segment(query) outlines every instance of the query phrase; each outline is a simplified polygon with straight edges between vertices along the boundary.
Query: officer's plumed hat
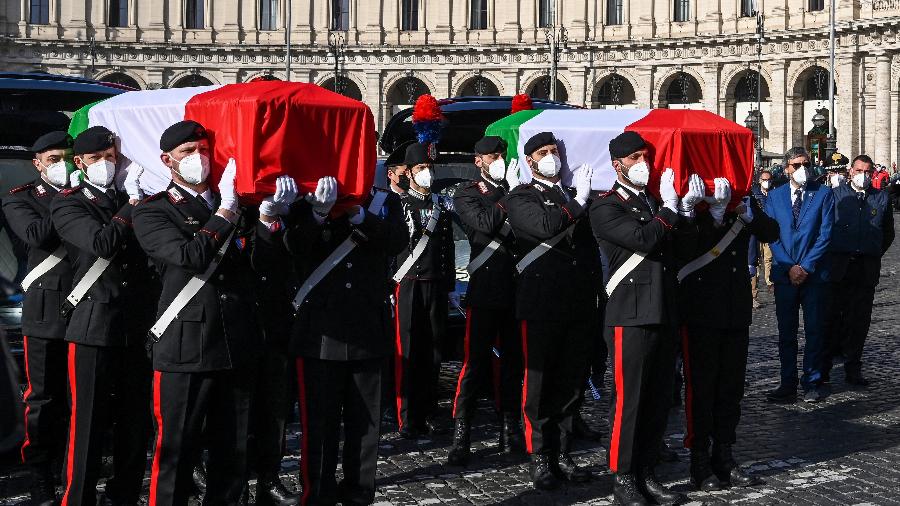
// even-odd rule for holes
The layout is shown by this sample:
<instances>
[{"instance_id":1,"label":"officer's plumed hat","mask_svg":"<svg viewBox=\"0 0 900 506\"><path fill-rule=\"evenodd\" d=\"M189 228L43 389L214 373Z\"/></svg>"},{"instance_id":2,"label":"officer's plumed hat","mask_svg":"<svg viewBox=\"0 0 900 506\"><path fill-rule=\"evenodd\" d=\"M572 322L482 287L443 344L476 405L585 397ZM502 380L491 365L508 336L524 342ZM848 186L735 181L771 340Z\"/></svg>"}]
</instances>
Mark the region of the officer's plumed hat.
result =
<instances>
[{"instance_id":1,"label":"officer's plumed hat","mask_svg":"<svg viewBox=\"0 0 900 506\"><path fill-rule=\"evenodd\" d=\"M631 131L625 131L610 141L609 147L611 158L617 159L626 157L646 147L646 142L638 133Z\"/></svg>"},{"instance_id":2,"label":"officer's plumed hat","mask_svg":"<svg viewBox=\"0 0 900 506\"><path fill-rule=\"evenodd\" d=\"M393 150L390 154L385 161L385 167L389 168L394 167L405 164L406 149L414 142L413 141L409 141L402 144Z\"/></svg>"},{"instance_id":3,"label":"officer's plumed hat","mask_svg":"<svg viewBox=\"0 0 900 506\"><path fill-rule=\"evenodd\" d=\"M430 164L435 162L428 145L420 143L413 143L407 147L404 160L404 165L411 167L421 164Z\"/></svg>"},{"instance_id":4,"label":"officer's plumed hat","mask_svg":"<svg viewBox=\"0 0 900 506\"><path fill-rule=\"evenodd\" d=\"M73 151L75 155L80 155L88 153L92 153L105 150L115 145L115 135L108 128L101 126L93 126L80 133L75 139L73 145Z\"/></svg>"},{"instance_id":5,"label":"officer's plumed hat","mask_svg":"<svg viewBox=\"0 0 900 506\"><path fill-rule=\"evenodd\" d=\"M185 143L208 138L208 134L202 125L192 120L185 120L174 124L166 129L162 134L160 140L160 149L164 152L168 152Z\"/></svg>"},{"instance_id":6,"label":"officer's plumed hat","mask_svg":"<svg viewBox=\"0 0 900 506\"><path fill-rule=\"evenodd\" d=\"M524 155L530 155L542 147L549 145L556 144L557 141L551 132L541 132L531 137L524 145Z\"/></svg>"},{"instance_id":7,"label":"officer's plumed hat","mask_svg":"<svg viewBox=\"0 0 900 506\"><path fill-rule=\"evenodd\" d=\"M53 131L43 135L36 140L31 148L32 152L39 154L52 149L66 149L71 148L73 144L73 140L69 134L63 131Z\"/></svg>"},{"instance_id":8,"label":"officer's plumed hat","mask_svg":"<svg viewBox=\"0 0 900 506\"><path fill-rule=\"evenodd\" d=\"M828 170L836 172L845 171L850 162L849 158L838 152L834 152L828 161Z\"/></svg>"},{"instance_id":9,"label":"officer's plumed hat","mask_svg":"<svg viewBox=\"0 0 900 506\"><path fill-rule=\"evenodd\" d=\"M475 153L481 155L496 153L504 153L507 149L507 143L500 136L486 136L476 142L474 149Z\"/></svg>"}]
</instances>

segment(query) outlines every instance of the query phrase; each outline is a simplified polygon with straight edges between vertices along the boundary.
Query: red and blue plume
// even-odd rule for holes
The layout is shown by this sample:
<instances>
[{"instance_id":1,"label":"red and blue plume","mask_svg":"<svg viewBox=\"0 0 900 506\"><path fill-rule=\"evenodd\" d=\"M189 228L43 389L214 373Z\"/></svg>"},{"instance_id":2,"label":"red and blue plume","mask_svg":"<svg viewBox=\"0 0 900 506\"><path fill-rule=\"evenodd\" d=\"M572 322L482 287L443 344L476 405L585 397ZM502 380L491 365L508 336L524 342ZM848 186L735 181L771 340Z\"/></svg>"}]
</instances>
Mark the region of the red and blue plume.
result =
<instances>
[{"instance_id":1,"label":"red and blue plume","mask_svg":"<svg viewBox=\"0 0 900 506\"><path fill-rule=\"evenodd\" d=\"M431 94L424 94L418 98L414 107L412 117L413 127L417 137L418 142L424 144L435 144L439 142L442 132L442 125L444 118L437 100Z\"/></svg>"},{"instance_id":2,"label":"red and blue plume","mask_svg":"<svg viewBox=\"0 0 900 506\"><path fill-rule=\"evenodd\" d=\"M522 93L514 96L512 100L511 109L511 114L514 114L520 111L526 110L530 110L534 109L531 97L527 94Z\"/></svg>"}]
</instances>

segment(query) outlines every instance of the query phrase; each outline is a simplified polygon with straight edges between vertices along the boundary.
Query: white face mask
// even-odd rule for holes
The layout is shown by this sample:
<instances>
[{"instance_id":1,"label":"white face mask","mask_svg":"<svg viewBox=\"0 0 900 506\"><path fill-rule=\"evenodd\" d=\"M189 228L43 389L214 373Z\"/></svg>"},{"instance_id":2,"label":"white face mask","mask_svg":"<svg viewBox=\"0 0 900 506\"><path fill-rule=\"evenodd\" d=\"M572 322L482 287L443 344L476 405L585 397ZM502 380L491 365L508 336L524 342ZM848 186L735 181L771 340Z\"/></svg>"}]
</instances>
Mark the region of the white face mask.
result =
<instances>
[{"instance_id":1,"label":"white face mask","mask_svg":"<svg viewBox=\"0 0 900 506\"><path fill-rule=\"evenodd\" d=\"M836 188L842 183L845 181L845 177L843 175L839 174L834 174L836 175L832 175L830 179L830 183L832 188Z\"/></svg>"},{"instance_id":2,"label":"white face mask","mask_svg":"<svg viewBox=\"0 0 900 506\"><path fill-rule=\"evenodd\" d=\"M424 169L420 171L414 175L414 180L416 184L423 188L430 188L432 181L432 172L430 168L428 169Z\"/></svg>"},{"instance_id":3,"label":"white face mask","mask_svg":"<svg viewBox=\"0 0 900 506\"><path fill-rule=\"evenodd\" d=\"M550 178L554 177L558 175L561 167L561 161L558 156L554 154L552 154L543 157L537 164L537 169L538 173L545 177Z\"/></svg>"},{"instance_id":4,"label":"white face mask","mask_svg":"<svg viewBox=\"0 0 900 506\"><path fill-rule=\"evenodd\" d=\"M177 172L186 183L194 185L199 184L207 180L210 170L210 162L207 156L195 152L181 159L178 163Z\"/></svg>"},{"instance_id":5,"label":"white face mask","mask_svg":"<svg viewBox=\"0 0 900 506\"><path fill-rule=\"evenodd\" d=\"M632 165L626 174L623 173L627 179L637 186L642 187L646 186L649 180L649 165L645 162L639 162L634 165Z\"/></svg>"},{"instance_id":6,"label":"white face mask","mask_svg":"<svg viewBox=\"0 0 900 506\"><path fill-rule=\"evenodd\" d=\"M766 190L770 189L771 185L771 182L768 180L764 180L760 182L760 186L761 188Z\"/></svg>"},{"instance_id":7,"label":"white face mask","mask_svg":"<svg viewBox=\"0 0 900 506\"><path fill-rule=\"evenodd\" d=\"M51 164L48 166L44 166L45 170L45 176L48 182L53 185L59 187L65 187L69 181L69 175L73 169L69 162L64 161L60 161Z\"/></svg>"},{"instance_id":8,"label":"white face mask","mask_svg":"<svg viewBox=\"0 0 900 506\"><path fill-rule=\"evenodd\" d=\"M116 167L114 162L104 159L88 165L85 171L88 181L97 186L106 187L113 181L116 171Z\"/></svg>"},{"instance_id":9,"label":"white face mask","mask_svg":"<svg viewBox=\"0 0 900 506\"><path fill-rule=\"evenodd\" d=\"M791 177L795 183L799 186L804 186L807 181L807 173L806 168L801 166L801 167L797 169L792 173Z\"/></svg>"},{"instance_id":10,"label":"white face mask","mask_svg":"<svg viewBox=\"0 0 900 506\"><path fill-rule=\"evenodd\" d=\"M868 188L871 182L871 180L866 173L859 173L852 176L852 181L854 185L857 189L864 190Z\"/></svg>"},{"instance_id":11,"label":"white face mask","mask_svg":"<svg viewBox=\"0 0 900 506\"><path fill-rule=\"evenodd\" d=\"M491 163L488 167L489 176L496 181L500 181L504 179L506 170L505 162L502 158L498 158L498 159Z\"/></svg>"}]
</instances>

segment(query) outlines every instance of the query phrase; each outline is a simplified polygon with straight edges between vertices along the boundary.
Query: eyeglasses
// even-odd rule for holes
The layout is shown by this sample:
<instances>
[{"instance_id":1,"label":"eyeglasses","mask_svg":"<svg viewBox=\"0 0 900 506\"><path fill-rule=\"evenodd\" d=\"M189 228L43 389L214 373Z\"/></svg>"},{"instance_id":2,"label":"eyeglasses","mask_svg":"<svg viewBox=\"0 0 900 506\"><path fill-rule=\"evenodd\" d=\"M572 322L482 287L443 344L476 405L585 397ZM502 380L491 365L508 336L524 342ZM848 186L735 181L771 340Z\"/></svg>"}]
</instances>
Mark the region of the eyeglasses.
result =
<instances>
[{"instance_id":1,"label":"eyeglasses","mask_svg":"<svg viewBox=\"0 0 900 506\"><path fill-rule=\"evenodd\" d=\"M795 169L799 169L801 166L807 168L811 167L811 163L809 161L805 162L791 163L787 165Z\"/></svg>"}]
</instances>

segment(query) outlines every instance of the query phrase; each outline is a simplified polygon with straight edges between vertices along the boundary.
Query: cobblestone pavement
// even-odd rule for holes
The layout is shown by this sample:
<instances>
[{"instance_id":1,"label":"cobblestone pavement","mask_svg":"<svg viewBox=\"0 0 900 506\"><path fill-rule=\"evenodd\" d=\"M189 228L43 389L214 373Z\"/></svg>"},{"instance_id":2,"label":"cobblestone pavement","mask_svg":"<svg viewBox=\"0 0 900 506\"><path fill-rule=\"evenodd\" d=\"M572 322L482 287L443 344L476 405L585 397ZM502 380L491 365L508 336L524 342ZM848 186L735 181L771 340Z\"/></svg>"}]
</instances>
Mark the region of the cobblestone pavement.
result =
<instances>
[{"instance_id":1,"label":"cobblestone pavement","mask_svg":"<svg viewBox=\"0 0 900 506\"><path fill-rule=\"evenodd\" d=\"M874 384L866 390L853 390L844 385L842 368L837 366L832 375L832 393L819 404L772 405L765 402L764 392L777 386L778 365L774 311L771 294L763 293L764 307L756 311L751 336L746 398L735 453L739 460L765 479L765 486L701 494L692 490L687 480L688 454L680 445L683 434L683 410L672 410L666 442L679 452L679 462L660 465L659 474L665 482L688 494L693 504L804 504L877 505L900 504L900 348L897 343L900 315L894 311L900 297L900 253L895 246L885 259L864 359L865 371ZM400 440L396 432L386 432L382 438L378 469L377 505L461 504L611 504L612 479L605 465L606 452L601 443L576 443L574 459L593 470L594 478L589 484L567 486L551 493L537 492L530 487L525 456L498 455L496 448L497 431L489 403L483 400L473 430L474 458L466 469L445 465L450 434L416 441ZM25 503L27 486L22 467L0 463L0 505ZM592 426L607 431L607 387L598 401L589 397L582 412ZM284 477L296 488L299 465L295 425L289 439L289 454L283 462ZM442 373L448 398L460 364L450 362ZM449 400L441 406L449 412Z\"/></svg>"}]
</instances>

